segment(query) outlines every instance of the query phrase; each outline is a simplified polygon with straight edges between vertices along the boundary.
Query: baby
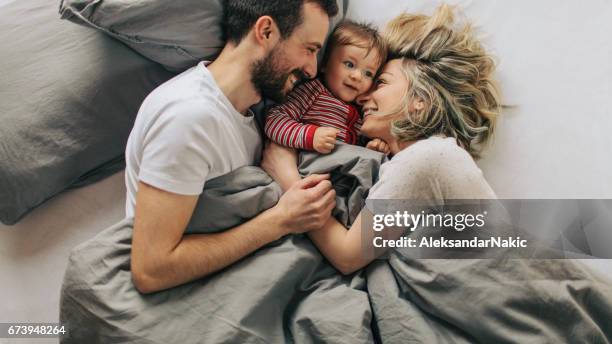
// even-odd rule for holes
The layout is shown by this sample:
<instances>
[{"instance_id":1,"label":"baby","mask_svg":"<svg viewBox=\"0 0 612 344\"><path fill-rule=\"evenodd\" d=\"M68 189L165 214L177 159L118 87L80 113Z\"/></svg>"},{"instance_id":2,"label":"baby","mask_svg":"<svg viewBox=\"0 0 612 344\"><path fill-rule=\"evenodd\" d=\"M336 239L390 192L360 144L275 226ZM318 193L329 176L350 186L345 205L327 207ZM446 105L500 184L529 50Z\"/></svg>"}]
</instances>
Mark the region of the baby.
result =
<instances>
[{"instance_id":1,"label":"baby","mask_svg":"<svg viewBox=\"0 0 612 344\"><path fill-rule=\"evenodd\" d=\"M266 117L265 133L273 141L284 146L305 150L314 150L325 155L332 151L337 140L350 144L357 144L359 132L362 122L361 116L353 103L356 98L369 90L377 73L386 59L386 45L377 30L368 25L343 20L333 31L328 41L320 76L297 87L289 94L286 102L273 108ZM369 142L366 147L388 153L388 146L378 138Z\"/></svg>"}]
</instances>

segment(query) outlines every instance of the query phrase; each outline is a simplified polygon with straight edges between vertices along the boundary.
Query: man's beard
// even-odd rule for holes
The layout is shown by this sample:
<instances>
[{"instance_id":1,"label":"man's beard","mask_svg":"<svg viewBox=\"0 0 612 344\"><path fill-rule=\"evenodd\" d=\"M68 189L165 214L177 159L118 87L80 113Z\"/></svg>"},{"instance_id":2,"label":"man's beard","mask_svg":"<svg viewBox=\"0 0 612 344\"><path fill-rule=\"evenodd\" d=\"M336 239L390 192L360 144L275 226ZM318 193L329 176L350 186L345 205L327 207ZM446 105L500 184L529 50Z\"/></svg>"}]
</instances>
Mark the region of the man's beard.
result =
<instances>
[{"instance_id":1,"label":"man's beard","mask_svg":"<svg viewBox=\"0 0 612 344\"><path fill-rule=\"evenodd\" d=\"M283 103L286 99L287 93L285 87L290 76L295 75L298 80L296 84L309 78L301 69L296 69L286 72L278 69L286 62L279 56L281 50L277 47L266 57L258 61L253 64L251 80L254 85L259 91L262 97L268 98L278 103Z\"/></svg>"}]
</instances>

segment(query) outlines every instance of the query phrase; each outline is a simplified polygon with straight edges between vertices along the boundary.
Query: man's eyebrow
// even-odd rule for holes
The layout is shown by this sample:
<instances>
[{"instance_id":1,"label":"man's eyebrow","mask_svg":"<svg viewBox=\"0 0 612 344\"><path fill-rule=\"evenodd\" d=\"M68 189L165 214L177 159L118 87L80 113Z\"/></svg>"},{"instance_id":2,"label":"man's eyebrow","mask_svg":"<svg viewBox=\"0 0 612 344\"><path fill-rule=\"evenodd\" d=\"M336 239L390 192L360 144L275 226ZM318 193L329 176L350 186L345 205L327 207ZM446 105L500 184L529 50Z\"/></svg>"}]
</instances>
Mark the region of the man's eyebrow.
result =
<instances>
[{"instance_id":1,"label":"man's eyebrow","mask_svg":"<svg viewBox=\"0 0 612 344\"><path fill-rule=\"evenodd\" d=\"M311 42L306 44L309 46L313 46L318 49L322 49L322 44L318 42Z\"/></svg>"}]
</instances>

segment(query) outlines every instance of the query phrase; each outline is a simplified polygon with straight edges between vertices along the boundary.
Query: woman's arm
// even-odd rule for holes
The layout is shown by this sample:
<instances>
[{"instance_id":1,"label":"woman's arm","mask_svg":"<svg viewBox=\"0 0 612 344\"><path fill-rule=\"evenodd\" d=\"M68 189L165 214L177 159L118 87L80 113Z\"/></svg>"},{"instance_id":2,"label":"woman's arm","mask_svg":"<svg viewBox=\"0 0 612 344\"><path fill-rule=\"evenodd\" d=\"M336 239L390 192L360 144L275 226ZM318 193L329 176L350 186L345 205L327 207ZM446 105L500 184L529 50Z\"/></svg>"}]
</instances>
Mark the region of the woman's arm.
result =
<instances>
[{"instance_id":1,"label":"woman's arm","mask_svg":"<svg viewBox=\"0 0 612 344\"><path fill-rule=\"evenodd\" d=\"M362 231L361 220L362 214L360 213L349 230L348 230L332 216L321 229L308 232L308 235L325 257L343 274L349 274L365 266L375 258L363 244L362 248Z\"/></svg>"},{"instance_id":2,"label":"woman's arm","mask_svg":"<svg viewBox=\"0 0 612 344\"><path fill-rule=\"evenodd\" d=\"M331 216L322 228L308 232L310 238L326 258L343 274L349 274L365 266L374 259L382 254L385 250L375 249L372 244L374 237L378 234L371 229L362 229L362 220L372 214L365 207L356 218L349 230ZM265 148L261 167L277 181L283 190L287 190L292 184L301 179L297 167L297 153L292 149L270 142Z\"/></svg>"},{"instance_id":3,"label":"woman's arm","mask_svg":"<svg viewBox=\"0 0 612 344\"><path fill-rule=\"evenodd\" d=\"M374 246L374 239L379 237L385 240L395 240L401 237L405 232L391 226L384 231L376 231L368 226L368 218L372 218L372 214L368 208L363 208L355 220L351 227L347 229L332 216L321 229L309 230L308 235L325 257L343 274L349 274L364 267L388 250L385 248L378 248Z\"/></svg>"}]
</instances>

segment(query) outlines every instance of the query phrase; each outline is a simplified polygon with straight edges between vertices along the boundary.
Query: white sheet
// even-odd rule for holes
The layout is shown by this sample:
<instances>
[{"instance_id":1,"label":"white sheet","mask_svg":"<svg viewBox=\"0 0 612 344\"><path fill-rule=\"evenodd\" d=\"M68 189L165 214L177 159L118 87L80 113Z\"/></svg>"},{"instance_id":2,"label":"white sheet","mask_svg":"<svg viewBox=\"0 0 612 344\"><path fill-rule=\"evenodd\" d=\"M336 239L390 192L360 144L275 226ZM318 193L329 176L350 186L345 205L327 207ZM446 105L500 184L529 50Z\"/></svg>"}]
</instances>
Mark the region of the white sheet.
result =
<instances>
[{"instance_id":1,"label":"white sheet","mask_svg":"<svg viewBox=\"0 0 612 344\"><path fill-rule=\"evenodd\" d=\"M498 76L501 82L505 104L516 106L504 112L495 141L479 163L490 183L500 198L612 198L612 70L612 2L605 0L571 1L540 0L536 1L521 0L517 1L491 0L447 1L463 8L466 16L476 24L484 35L484 41L499 59ZM382 27L384 23L404 10L429 14L441 1L421 0L351 0L347 16L352 19L371 21Z\"/></svg>"},{"instance_id":2,"label":"white sheet","mask_svg":"<svg viewBox=\"0 0 612 344\"><path fill-rule=\"evenodd\" d=\"M89 186L64 192L39 207L14 226L7 226L0 224L0 275L2 279L0 286L0 322L57 322L59 318L59 293L70 249L82 242L92 237L105 228L121 220L124 216L125 196L124 173L122 172ZM20 344L24 341L14 340Z\"/></svg>"}]
</instances>

